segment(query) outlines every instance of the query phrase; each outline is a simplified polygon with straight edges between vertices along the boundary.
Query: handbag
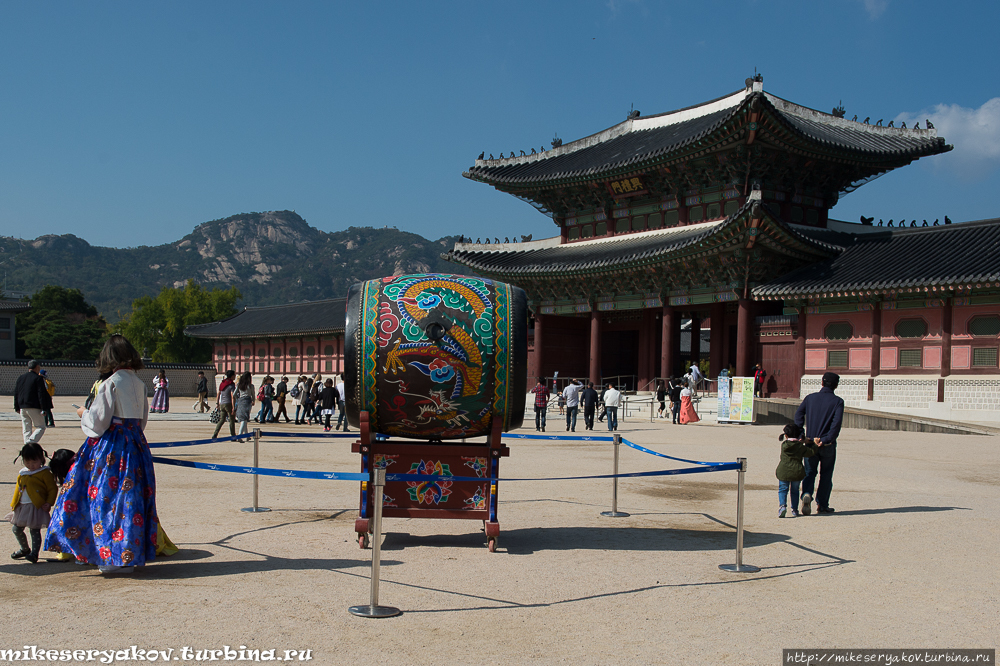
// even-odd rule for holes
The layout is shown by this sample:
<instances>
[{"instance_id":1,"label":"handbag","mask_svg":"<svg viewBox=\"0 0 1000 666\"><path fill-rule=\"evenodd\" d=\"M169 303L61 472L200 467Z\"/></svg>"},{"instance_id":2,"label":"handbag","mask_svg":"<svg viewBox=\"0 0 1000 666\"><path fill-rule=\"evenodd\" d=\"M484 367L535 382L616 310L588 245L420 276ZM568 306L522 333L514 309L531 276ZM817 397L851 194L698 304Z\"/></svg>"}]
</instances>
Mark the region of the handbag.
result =
<instances>
[{"instance_id":1,"label":"handbag","mask_svg":"<svg viewBox=\"0 0 1000 666\"><path fill-rule=\"evenodd\" d=\"M217 424L221 421L222 417L220 408L217 406L209 413L209 419L212 424Z\"/></svg>"}]
</instances>

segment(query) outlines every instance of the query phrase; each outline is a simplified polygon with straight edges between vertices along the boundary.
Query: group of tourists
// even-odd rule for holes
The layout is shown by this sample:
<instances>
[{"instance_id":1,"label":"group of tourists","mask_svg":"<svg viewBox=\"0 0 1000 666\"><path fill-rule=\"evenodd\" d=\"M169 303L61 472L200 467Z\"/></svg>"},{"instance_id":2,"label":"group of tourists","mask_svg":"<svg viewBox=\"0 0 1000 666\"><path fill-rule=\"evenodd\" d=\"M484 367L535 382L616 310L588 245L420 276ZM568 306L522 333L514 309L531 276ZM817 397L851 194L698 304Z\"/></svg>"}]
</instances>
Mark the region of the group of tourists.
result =
<instances>
[{"instance_id":1,"label":"group of tourists","mask_svg":"<svg viewBox=\"0 0 1000 666\"><path fill-rule=\"evenodd\" d=\"M287 409L289 399L295 404L295 425L323 425L325 433L334 429L349 432L346 411L343 375L325 379L318 373L310 377L301 374L295 383L290 383L288 376L283 376L275 386L273 376L265 375L259 388L254 388L251 372L244 372L237 381L235 371L229 370L220 384L216 407L220 411L212 438L217 438L224 423L228 422L231 436L236 437L239 422L239 436L249 435L249 423L251 419L258 423L279 423L283 414L285 423L291 423ZM254 404L260 402L256 416L252 416ZM332 416L339 413L336 426L332 426Z\"/></svg>"},{"instance_id":2,"label":"group of tourists","mask_svg":"<svg viewBox=\"0 0 1000 666\"><path fill-rule=\"evenodd\" d=\"M61 448L50 457L39 443L45 427L36 427L38 413L46 404L51 410L51 400L40 381L38 361L30 361L27 373L18 379L14 408L22 414L24 442L18 456L24 465L17 477L10 513L4 519L10 523L19 548L10 557L36 563L41 549L59 553L59 560L71 560L81 565L97 565L103 574L126 574L160 554L172 554L178 551L160 527L155 504L155 474L151 455L143 433L150 409L145 383L135 373L143 368L142 360L130 342L121 335L112 335L102 349L96 363L100 376L85 404L77 410L86 439L77 452ZM43 544L40 530L48 530Z\"/></svg>"},{"instance_id":3,"label":"group of tourists","mask_svg":"<svg viewBox=\"0 0 1000 666\"><path fill-rule=\"evenodd\" d=\"M657 418L667 418L666 402L669 397L673 419L672 423L684 425L700 421L694 405L694 399L697 395L694 389L695 384L689 376L684 378L670 378L666 384L659 382L654 397L659 404Z\"/></svg>"},{"instance_id":4,"label":"group of tourists","mask_svg":"<svg viewBox=\"0 0 1000 666\"><path fill-rule=\"evenodd\" d=\"M621 403L621 393L609 382L606 386L603 394L599 395L592 381L585 384L579 380L573 378L557 397L557 403L560 407L560 415L566 415L566 431L575 432L579 408L583 406L585 430L594 430L595 417L602 422L607 418L608 431L618 430L617 410ZM537 378L536 386L530 391L534 396L534 404L536 431L545 432L547 411L551 398L551 393L542 378Z\"/></svg>"}]
</instances>

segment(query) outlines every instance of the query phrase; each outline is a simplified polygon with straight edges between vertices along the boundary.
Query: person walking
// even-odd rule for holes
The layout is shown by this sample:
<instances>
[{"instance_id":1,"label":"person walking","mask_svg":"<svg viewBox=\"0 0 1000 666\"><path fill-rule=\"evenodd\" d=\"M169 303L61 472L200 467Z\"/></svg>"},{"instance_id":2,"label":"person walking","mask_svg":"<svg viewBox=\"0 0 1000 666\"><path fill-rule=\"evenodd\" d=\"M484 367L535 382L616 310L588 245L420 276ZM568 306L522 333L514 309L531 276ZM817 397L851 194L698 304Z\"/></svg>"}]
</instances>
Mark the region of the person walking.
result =
<instances>
[{"instance_id":1,"label":"person walking","mask_svg":"<svg viewBox=\"0 0 1000 666\"><path fill-rule=\"evenodd\" d=\"M783 434L778 437L781 444L780 460L775 473L779 483L778 491L779 503L778 518L786 517L788 509L788 499L790 499L792 517L797 517L799 513L798 508L800 485L801 480L806 476L802 458L815 456L817 450L815 446L803 440L803 432L801 427L791 423L784 426Z\"/></svg>"},{"instance_id":2,"label":"person walking","mask_svg":"<svg viewBox=\"0 0 1000 666\"><path fill-rule=\"evenodd\" d=\"M257 395L257 399L260 403L260 407L254 420L259 423L263 424L274 420L272 404L275 394L273 383L274 380L272 376L266 375L263 380Z\"/></svg>"},{"instance_id":3,"label":"person walking","mask_svg":"<svg viewBox=\"0 0 1000 666\"><path fill-rule=\"evenodd\" d=\"M681 395L683 388L682 381L678 378L672 378L670 381L670 386L669 395L671 403L671 408L673 420L673 424L679 424L679 420L681 409Z\"/></svg>"},{"instance_id":4,"label":"person walking","mask_svg":"<svg viewBox=\"0 0 1000 666\"><path fill-rule=\"evenodd\" d=\"M580 400L583 405L584 418L585 424L585 430L593 430L596 410L599 397L594 387L593 382L588 382L587 387L583 389L580 394Z\"/></svg>"},{"instance_id":5,"label":"person walking","mask_svg":"<svg viewBox=\"0 0 1000 666\"><path fill-rule=\"evenodd\" d=\"M305 423L305 415L309 397L309 391L311 384L304 375L300 375L295 387L291 391L290 395L294 398L296 406L296 413L295 424L297 425ZM303 415L300 421L300 410Z\"/></svg>"},{"instance_id":6,"label":"person walking","mask_svg":"<svg viewBox=\"0 0 1000 666\"><path fill-rule=\"evenodd\" d=\"M233 394L235 409L235 419L239 424L238 435L242 437L244 435L249 435L249 428L248 424L251 417L252 410L255 400L255 392L251 372L247 371L241 375L234 394ZM248 441L249 438L235 440L238 442Z\"/></svg>"},{"instance_id":7,"label":"person walking","mask_svg":"<svg viewBox=\"0 0 1000 666\"><path fill-rule=\"evenodd\" d=\"M661 380L658 384L656 391L655 398L659 403L658 413L657 414L658 418L665 418L667 392L663 382Z\"/></svg>"},{"instance_id":8,"label":"person walking","mask_svg":"<svg viewBox=\"0 0 1000 666\"><path fill-rule=\"evenodd\" d=\"M680 410L679 423L684 425L701 421L694 407L693 399L694 393L691 388L689 383L680 392L681 405Z\"/></svg>"},{"instance_id":9,"label":"person walking","mask_svg":"<svg viewBox=\"0 0 1000 666\"><path fill-rule=\"evenodd\" d=\"M234 376L235 378L235 371L230 369L226 373L225 377L219 387L219 391L217 397L217 406L220 411L220 418L217 424L213 435L213 439L217 437L224 423L229 422L230 435L235 438L235 420L233 394L235 389Z\"/></svg>"},{"instance_id":10,"label":"person walking","mask_svg":"<svg viewBox=\"0 0 1000 666\"><path fill-rule=\"evenodd\" d=\"M208 388L207 379L203 371L198 372L197 386L196 390L198 395L198 401L195 405L195 409L200 413L210 410L207 402Z\"/></svg>"},{"instance_id":11,"label":"person walking","mask_svg":"<svg viewBox=\"0 0 1000 666\"><path fill-rule=\"evenodd\" d=\"M618 426L617 411L621 398L620 392L615 389L612 383L608 383L605 391L603 395L603 400L606 410L608 431L616 431Z\"/></svg>"},{"instance_id":12,"label":"person walking","mask_svg":"<svg viewBox=\"0 0 1000 666\"><path fill-rule=\"evenodd\" d=\"M538 377L536 385L530 392L534 395L534 409L535 415L536 431L545 431L547 407L549 401L550 393L542 378Z\"/></svg>"},{"instance_id":13,"label":"person walking","mask_svg":"<svg viewBox=\"0 0 1000 666\"><path fill-rule=\"evenodd\" d=\"M341 426L341 422L343 422L343 432L349 432L346 411L346 396L344 386L344 379L342 373L339 377L335 387L338 395L338 409L339 411L337 424L334 430L340 430Z\"/></svg>"},{"instance_id":14,"label":"person walking","mask_svg":"<svg viewBox=\"0 0 1000 666\"><path fill-rule=\"evenodd\" d=\"M822 386L820 391L806 396L796 411L794 419L795 424L801 427L805 426L806 435L818 448L817 456L804 459L804 465L806 474L802 484L802 514L808 516L811 512L814 486L818 474L819 480L815 496L817 507L817 513L828 514L835 511L829 504L832 487L832 480L836 459L836 447L843 420L844 400L834 393L839 384L840 375L827 371L822 378Z\"/></svg>"},{"instance_id":15,"label":"person walking","mask_svg":"<svg viewBox=\"0 0 1000 666\"><path fill-rule=\"evenodd\" d=\"M288 377L283 375L276 387L276 393L275 400L278 404L278 408L274 416L274 422L279 422L282 414L284 414L285 422L286 423L290 422L286 407L286 399L288 392Z\"/></svg>"},{"instance_id":16,"label":"person walking","mask_svg":"<svg viewBox=\"0 0 1000 666\"><path fill-rule=\"evenodd\" d=\"M47 392L50 398L53 398L56 391L56 385L48 378L46 369L42 369L39 374L43 379L45 383ZM43 414L45 418L46 427L55 427L53 412L54 407L44 410Z\"/></svg>"},{"instance_id":17,"label":"person walking","mask_svg":"<svg viewBox=\"0 0 1000 666\"><path fill-rule=\"evenodd\" d=\"M579 407L579 392L583 385L579 380L573 379L565 388L562 394L565 399L566 405L566 430L575 432L575 428Z\"/></svg>"},{"instance_id":18,"label":"person walking","mask_svg":"<svg viewBox=\"0 0 1000 666\"><path fill-rule=\"evenodd\" d=\"M43 412L52 409L52 400L48 393L44 378L40 375L41 367L39 361L32 359L27 364L28 371L20 376L17 380L14 393L14 410L22 416L23 444L37 443L43 435L46 428L45 418Z\"/></svg>"}]
</instances>

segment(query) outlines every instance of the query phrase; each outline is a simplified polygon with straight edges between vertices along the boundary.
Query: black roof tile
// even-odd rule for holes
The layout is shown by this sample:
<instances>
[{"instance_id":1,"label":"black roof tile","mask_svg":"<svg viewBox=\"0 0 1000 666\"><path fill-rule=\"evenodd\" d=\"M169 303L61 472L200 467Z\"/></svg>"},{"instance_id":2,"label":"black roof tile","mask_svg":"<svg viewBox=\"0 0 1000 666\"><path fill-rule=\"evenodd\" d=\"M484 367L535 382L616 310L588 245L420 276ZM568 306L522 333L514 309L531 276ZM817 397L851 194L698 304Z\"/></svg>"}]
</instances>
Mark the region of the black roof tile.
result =
<instances>
[{"instance_id":1,"label":"black roof tile","mask_svg":"<svg viewBox=\"0 0 1000 666\"><path fill-rule=\"evenodd\" d=\"M347 299L339 298L274 306L250 307L228 319L218 322L189 326L185 328L185 333L193 337L218 339L231 338L276 337L291 335L315 335L344 332Z\"/></svg>"},{"instance_id":2,"label":"black roof tile","mask_svg":"<svg viewBox=\"0 0 1000 666\"><path fill-rule=\"evenodd\" d=\"M833 292L894 289L912 287L961 285L1000 281L1000 218L945 226L896 229L854 236L848 243L842 234L840 244L846 248L835 258L790 273L753 290L754 298L773 298L815 295Z\"/></svg>"},{"instance_id":3,"label":"black roof tile","mask_svg":"<svg viewBox=\"0 0 1000 666\"><path fill-rule=\"evenodd\" d=\"M516 243L515 249L488 250L488 245L463 246L443 255L445 259L488 274L516 277L544 276L560 273L592 272L611 271L645 259L665 256L691 246L719 233L744 215L756 202L749 201L729 218L717 221L591 240L568 243L534 249L529 246L521 250ZM813 238L771 217L764 208L762 212L775 224L784 228L792 235L826 255L840 250L839 246L817 238Z\"/></svg>"},{"instance_id":4,"label":"black roof tile","mask_svg":"<svg viewBox=\"0 0 1000 666\"><path fill-rule=\"evenodd\" d=\"M934 130L879 127L847 120L801 106L763 92L738 92L701 105L673 112L629 120L599 133L540 154L494 160L480 160L463 175L471 179L499 185L527 186L576 178L597 178L633 164L665 157L710 134L755 101L793 132L810 141L854 153L865 159L913 159L950 150L943 138L937 137ZM663 126L675 114L686 119ZM696 115L701 107L706 111L701 115Z\"/></svg>"}]
</instances>

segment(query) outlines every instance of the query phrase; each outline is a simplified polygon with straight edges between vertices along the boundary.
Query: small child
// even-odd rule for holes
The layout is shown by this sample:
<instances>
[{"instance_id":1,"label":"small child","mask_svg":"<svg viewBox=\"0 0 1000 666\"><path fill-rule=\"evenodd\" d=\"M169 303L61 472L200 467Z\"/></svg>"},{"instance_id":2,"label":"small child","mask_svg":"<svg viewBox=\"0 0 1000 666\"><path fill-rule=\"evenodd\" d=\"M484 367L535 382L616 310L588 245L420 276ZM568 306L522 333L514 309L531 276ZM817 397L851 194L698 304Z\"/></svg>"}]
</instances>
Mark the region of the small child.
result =
<instances>
[{"instance_id":1,"label":"small child","mask_svg":"<svg viewBox=\"0 0 1000 666\"><path fill-rule=\"evenodd\" d=\"M557 398L557 403L560 415L565 415L566 399L565 397L561 392Z\"/></svg>"},{"instance_id":2,"label":"small child","mask_svg":"<svg viewBox=\"0 0 1000 666\"><path fill-rule=\"evenodd\" d=\"M802 440L803 431L801 427L793 423L785 426L783 434L778 437L781 444L780 460L776 470L776 476L779 481L778 495L779 499L779 507L778 518L786 518L787 508L786 500L790 489L791 493L792 518L800 515L797 509L799 498L800 483L805 477L805 469L802 461L802 457L810 457L818 454L815 445L807 444Z\"/></svg>"},{"instance_id":3,"label":"small child","mask_svg":"<svg viewBox=\"0 0 1000 666\"><path fill-rule=\"evenodd\" d=\"M75 460L75 453L67 449L59 449L54 452L49 461L49 468L52 472L58 487L58 494L62 494L65 489L63 485ZM71 561L75 558L68 553L58 553L57 558L58 561ZM100 380L95 384L100 384Z\"/></svg>"},{"instance_id":4,"label":"small child","mask_svg":"<svg viewBox=\"0 0 1000 666\"><path fill-rule=\"evenodd\" d=\"M19 473L11 506L13 510L6 518L13 524L12 530L21 548L10 555L14 559L26 559L33 563L37 562L42 542L40 529L48 527L50 518L49 512L58 495L53 473L45 464L46 454L38 443L24 444L19 455L25 466ZM30 530L31 540L30 550L24 531L26 527Z\"/></svg>"}]
</instances>

